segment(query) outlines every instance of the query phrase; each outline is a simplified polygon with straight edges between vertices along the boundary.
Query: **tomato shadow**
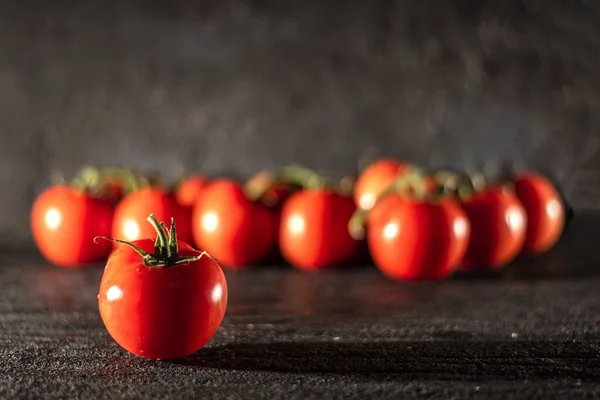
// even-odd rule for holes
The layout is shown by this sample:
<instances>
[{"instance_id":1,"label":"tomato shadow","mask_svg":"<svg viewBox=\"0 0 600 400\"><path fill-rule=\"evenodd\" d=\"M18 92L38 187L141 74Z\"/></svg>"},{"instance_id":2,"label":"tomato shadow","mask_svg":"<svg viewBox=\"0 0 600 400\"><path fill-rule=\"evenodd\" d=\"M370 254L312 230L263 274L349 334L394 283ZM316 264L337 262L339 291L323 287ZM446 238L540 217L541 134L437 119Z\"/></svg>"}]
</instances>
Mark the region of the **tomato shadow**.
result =
<instances>
[{"instance_id":1,"label":"tomato shadow","mask_svg":"<svg viewBox=\"0 0 600 400\"><path fill-rule=\"evenodd\" d=\"M379 343L351 343L329 342L304 343L296 342L281 342L258 344L243 343L208 347L189 357L172 362L194 367L244 371L266 371L282 373L319 373L349 375L399 376L404 379L423 379L464 380L474 379L503 380L553 379L559 376L564 379L573 379L600 382L600 364L594 351L583 343L542 341L473 341L461 336L432 341L410 341Z\"/></svg>"}]
</instances>

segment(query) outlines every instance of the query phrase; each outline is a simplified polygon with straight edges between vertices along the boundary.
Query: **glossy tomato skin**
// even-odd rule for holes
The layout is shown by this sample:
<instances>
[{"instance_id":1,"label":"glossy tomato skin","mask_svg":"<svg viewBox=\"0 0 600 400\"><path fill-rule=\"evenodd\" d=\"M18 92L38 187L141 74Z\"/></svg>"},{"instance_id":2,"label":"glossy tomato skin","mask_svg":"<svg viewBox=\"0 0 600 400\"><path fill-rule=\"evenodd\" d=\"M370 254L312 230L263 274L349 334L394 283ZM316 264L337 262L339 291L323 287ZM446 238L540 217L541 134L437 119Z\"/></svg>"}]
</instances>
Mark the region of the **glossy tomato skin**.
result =
<instances>
[{"instance_id":1,"label":"glossy tomato skin","mask_svg":"<svg viewBox=\"0 0 600 400\"><path fill-rule=\"evenodd\" d=\"M497 269L511 262L520 252L525 241L527 224L527 216L524 208L512 190L507 187L490 187L482 192L476 194L463 202L462 207L468 217L471 227L471 237L468 249L463 261L463 268L468 269Z\"/></svg>"},{"instance_id":2,"label":"glossy tomato skin","mask_svg":"<svg viewBox=\"0 0 600 400\"><path fill-rule=\"evenodd\" d=\"M41 193L34 203L31 213L31 227L34 240L43 257L52 264L63 267L77 267L106 260L112 248L110 242L94 243L94 237L99 236L110 236L114 210L109 201L98 198L66 186L54 186Z\"/></svg>"},{"instance_id":3,"label":"glossy tomato skin","mask_svg":"<svg viewBox=\"0 0 600 400\"><path fill-rule=\"evenodd\" d=\"M183 206L192 208L195 203L200 196L203 190L208 186L210 181L202 175L196 174L188 176L186 179L184 179L175 191L175 196L178 202Z\"/></svg>"},{"instance_id":4,"label":"glossy tomato skin","mask_svg":"<svg viewBox=\"0 0 600 400\"><path fill-rule=\"evenodd\" d=\"M138 190L127 195L117 206L115 211L112 234L112 238L130 241L156 237L156 231L147 221L148 215L154 214L158 221L162 221L169 227L172 216L176 220L178 236L183 242L190 242L192 237L190 224L184 208L178 203L173 195L161 187L151 187ZM123 245L118 244L114 247L120 247Z\"/></svg>"},{"instance_id":5,"label":"glossy tomato skin","mask_svg":"<svg viewBox=\"0 0 600 400\"><path fill-rule=\"evenodd\" d=\"M442 200L438 202L423 202L407 199L397 195L390 195L373 209L378 213L368 220L368 244L374 263L383 274L395 280L435 280L445 278L455 271L467 249L470 233L470 226L465 214L453 200Z\"/></svg>"},{"instance_id":6,"label":"glossy tomato skin","mask_svg":"<svg viewBox=\"0 0 600 400\"><path fill-rule=\"evenodd\" d=\"M219 265L207 255L194 262L166 267L148 267L143 264L142 257L129 247L122 247L111 255L104 271L98 296L100 314L109 333L118 344L128 351L138 356L154 359L175 359L187 356L202 348L214 335L222 322L226 310L228 293L226 279ZM143 239L133 243L149 253L154 253L154 239ZM193 256L199 253L183 242L179 242L179 256Z\"/></svg>"},{"instance_id":7,"label":"glossy tomato skin","mask_svg":"<svg viewBox=\"0 0 600 400\"><path fill-rule=\"evenodd\" d=\"M237 182L227 179L214 180L193 209L192 223L193 233L196 245L201 249L207 251L224 266L235 268L241 268L251 266L262 262L273 254L276 244L277 222L276 213L261 203L252 201L247 198L242 188Z\"/></svg>"},{"instance_id":8,"label":"glossy tomato skin","mask_svg":"<svg viewBox=\"0 0 600 400\"><path fill-rule=\"evenodd\" d=\"M514 179L513 182L517 196L523 205L527 215L527 231L523 251L528 254L537 255L547 251L554 246L559 239L563 230L565 223L565 208L559 194L553 185L544 177L538 174L529 172L521 174Z\"/></svg>"},{"instance_id":9,"label":"glossy tomato skin","mask_svg":"<svg viewBox=\"0 0 600 400\"><path fill-rule=\"evenodd\" d=\"M354 201L358 208L369 210L374 206L378 195L386 189L404 170L408 170L409 165L393 158L383 158L369 165L359 176L354 187Z\"/></svg>"},{"instance_id":10,"label":"glossy tomato skin","mask_svg":"<svg viewBox=\"0 0 600 400\"><path fill-rule=\"evenodd\" d=\"M350 261L357 256L359 248L359 242L352 238L348 230L348 222L356 209L352 199L328 190L312 189L307 189L294 193L285 203L282 209L279 234L279 244L282 255L289 263L298 268L308 270L317 270L336 266Z\"/></svg>"}]
</instances>

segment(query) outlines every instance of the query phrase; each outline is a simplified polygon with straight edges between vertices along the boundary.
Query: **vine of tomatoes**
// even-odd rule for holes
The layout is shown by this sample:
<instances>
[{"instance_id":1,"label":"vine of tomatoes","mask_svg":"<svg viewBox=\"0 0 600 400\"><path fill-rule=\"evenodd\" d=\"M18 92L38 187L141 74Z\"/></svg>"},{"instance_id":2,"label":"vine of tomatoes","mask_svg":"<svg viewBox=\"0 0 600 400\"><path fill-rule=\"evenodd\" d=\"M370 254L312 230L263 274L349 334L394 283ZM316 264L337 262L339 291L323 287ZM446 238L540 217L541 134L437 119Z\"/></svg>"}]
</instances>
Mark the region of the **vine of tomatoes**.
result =
<instances>
[{"instance_id":1,"label":"vine of tomatoes","mask_svg":"<svg viewBox=\"0 0 600 400\"><path fill-rule=\"evenodd\" d=\"M260 170L245 181L191 174L172 188L155 177L125 168L83 168L70 183L63 182L50 187L37 196L31 211L31 227L34 240L40 252L50 263L65 267L77 267L105 262L111 253L126 246L118 241L133 242L153 237L156 229L145 220L151 214L160 221L178 220L179 239L209 253L225 267L243 268L258 264L277 263L278 257L301 270L319 270L361 262L361 251L365 249L375 265L383 274L397 280L429 280L450 277L458 268L467 271L500 269L522 255L535 256L547 252L557 244L570 216L568 208L551 182L541 174L530 171L511 173L507 179L497 182L488 182L480 175L442 169L428 171L398 159L382 158L369 165L354 178L349 176L337 180L296 165L274 171ZM117 242L92 243L95 236L113 237Z\"/></svg>"}]
</instances>

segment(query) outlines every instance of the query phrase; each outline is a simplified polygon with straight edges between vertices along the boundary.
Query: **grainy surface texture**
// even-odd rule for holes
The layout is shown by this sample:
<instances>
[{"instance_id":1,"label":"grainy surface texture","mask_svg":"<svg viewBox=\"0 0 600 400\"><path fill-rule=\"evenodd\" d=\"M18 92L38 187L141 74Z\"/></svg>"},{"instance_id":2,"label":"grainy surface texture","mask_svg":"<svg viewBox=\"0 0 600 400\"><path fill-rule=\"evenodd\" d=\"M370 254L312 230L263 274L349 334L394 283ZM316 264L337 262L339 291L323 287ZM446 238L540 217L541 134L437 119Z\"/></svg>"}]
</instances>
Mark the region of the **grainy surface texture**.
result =
<instances>
[{"instance_id":1,"label":"grainy surface texture","mask_svg":"<svg viewBox=\"0 0 600 400\"><path fill-rule=\"evenodd\" d=\"M590 234L600 226L598 218L574 222L557 248L547 255L534 261L522 260L494 277L459 277L440 283L404 284L387 280L371 267L316 274L304 273L285 267L269 267L228 274L230 301L225 321L210 345L189 358L176 362L159 362L140 359L125 352L112 341L104 329L97 310L96 295L102 269L69 271L47 265L32 256L4 256L0 269L0 398L104 398L327 399L331 398L448 399L571 399L600 397L600 255L590 250ZM587 246L578 247L587 236Z\"/></svg>"},{"instance_id":2,"label":"grainy surface texture","mask_svg":"<svg viewBox=\"0 0 600 400\"><path fill-rule=\"evenodd\" d=\"M246 176L258 169L296 162L336 174L355 170L357 161L390 154L428 165L447 164L458 167L475 162L491 161L491 173L502 159L516 162L517 167L535 167L549 174L576 208L597 208L600 203L600 55L600 2L587 0L555 1L390 0L352 1L296 0L225 0L79 1L1 0L0 9L0 191L0 247L33 247L26 222L33 197L47 184L50 171L57 168L69 175L84 164L123 165L162 171L171 176L183 169Z\"/></svg>"}]
</instances>

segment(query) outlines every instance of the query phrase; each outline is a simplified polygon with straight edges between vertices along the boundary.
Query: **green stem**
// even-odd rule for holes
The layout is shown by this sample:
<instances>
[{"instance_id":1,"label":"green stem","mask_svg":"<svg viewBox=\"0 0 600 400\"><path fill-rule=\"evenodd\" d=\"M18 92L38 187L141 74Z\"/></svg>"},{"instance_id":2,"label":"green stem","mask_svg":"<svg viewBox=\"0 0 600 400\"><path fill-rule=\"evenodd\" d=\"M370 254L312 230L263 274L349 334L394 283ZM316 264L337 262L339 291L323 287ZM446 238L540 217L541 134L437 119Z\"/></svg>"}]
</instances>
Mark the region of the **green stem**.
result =
<instances>
[{"instance_id":1,"label":"green stem","mask_svg":"<svg viewBox=\"0 0 600 400\"><path fill-rule=\"evenodd\" d=\"M282 173L277 176L277 180L288 183L297 185L305 188L316 189L323 189L333 186L332 182L324 176L306 168L294 165L283 168Z\"/></svg>"},{"instance_id":2,"label":"green stem","mask_svg":"<svg viewBox=\"0 0 600 400\"><path fill-rule=\"evenodd\" d=\"M194 256L190 256L180 257L178 253L179 252L174 218L171 218L171 225L170 229L167 233L164 223L158 221L152 213L146 220L154 227L157 233L157 237L155 241L155 254L148 253L132 242L100 236L93 238L96 244L98 239L108 240L114 242L120 243L128 246L138 253L142 258L145 266L158 268L171 266L198 261L205 255L214 260L205 250Z\"/></svg>"}]
</instances>

